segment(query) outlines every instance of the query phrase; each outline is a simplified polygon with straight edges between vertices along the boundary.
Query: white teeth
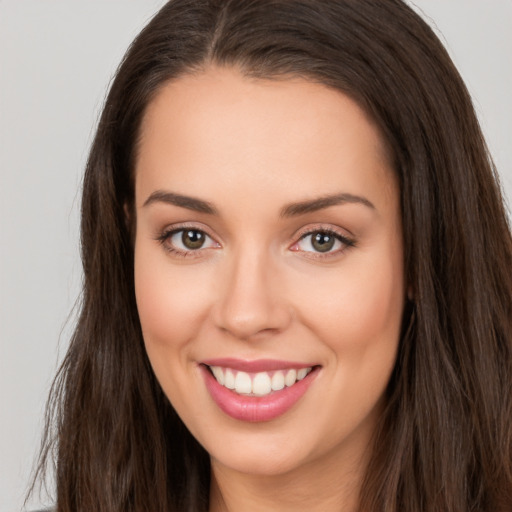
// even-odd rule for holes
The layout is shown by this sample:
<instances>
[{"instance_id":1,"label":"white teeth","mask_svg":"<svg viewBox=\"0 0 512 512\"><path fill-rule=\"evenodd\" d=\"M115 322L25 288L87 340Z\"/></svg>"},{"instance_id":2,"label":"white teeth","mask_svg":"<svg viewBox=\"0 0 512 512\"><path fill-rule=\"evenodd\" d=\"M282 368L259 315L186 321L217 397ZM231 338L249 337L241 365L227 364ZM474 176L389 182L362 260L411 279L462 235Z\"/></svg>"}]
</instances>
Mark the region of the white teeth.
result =
<instances>
[{"instance_id":1,"label":"white teeth","mask_svg":"<svg viewBox=\"0 0 512 512\"><path fill-rule=\"evenodd\" d=\"M259 372L254 374L216 366L211 366L210 368L213 375L219 384L242 395L265 396L269 394L273 391L279 391L286 387L293 386L296 382L305 378L311 371L313 367L297 369L279 370L271 372Z\"/></svg>"},{"instance_id":2,"label":"white teeth","mask_svg":"<svg viewBox=\"0 0 512 512\"><path fill-rule=\"evenodd\" d=\"M244 372L238 372L235 379L235 391L239 394L250 394L252 391L252 385L250 375Z\"/></svg>"},{"instance_id":3,"label":"white teeth","mask_svg":"<svg viewBox=\"0 0 512 512\"><path fill-rule=\"evenodd\" d=\"M252 393L258 396L262 396L266 395L270 393L272 389L270 376L266 372L262 372L256 374L253 380L252 385Z\"/></svg>"},{"instance_id":4,"label":"white teeth","mask_svg":"<svg viewBox=\"0 0 512 512\"><path fill-rule=\"evenodd\" d=\"M278 371L276 372L275 372L272 378L271 385L272 390L277 391L282 390L285 386L285 382L284 375L282 371Z\"/></svg>"},{"instance_id":5,"label":"white teeth","mask_svg":"<svg viewBox=\"0 0 512 512\"><path fill-rule=\"evenodd\" d=\"M308 369L307 368L303 368L297 371L297 380L301 380L305 378L308 373Z\"/></svg>"},{"instance_id":6,"label":"white teeth","mask_svg":"<svg viewBox=\"0 0 512 512\"><path fill-rule=\"evenodd\" d=\"M225 373L224 379L225 381L223 385L227 388L230 389L235 389L235 377L233 373L230 369L227 369Z\"/></svg>"},{"instance_id":7,"label":"white teeth","mask_svg":"<svg viewBox=\"0 0 512 512\"><path fill-rule=\"evenodd\" d=\"M211 369L217 381L222 385L224 385L225 384L224 373L222 369L220 367L216 366L212 366Z\"/></svg>"},{"instance_id":8,"label":"white teeth","mask_svg":"<svg viewBox=\"0 0 512 512\"><path fill-rule=\"evenodd\" d=\"M285 383L287 387L291 386L296 382L297 378L297 371L293 369L290 369L286 374L285 379Z\"/></svg>"}]
</instances>

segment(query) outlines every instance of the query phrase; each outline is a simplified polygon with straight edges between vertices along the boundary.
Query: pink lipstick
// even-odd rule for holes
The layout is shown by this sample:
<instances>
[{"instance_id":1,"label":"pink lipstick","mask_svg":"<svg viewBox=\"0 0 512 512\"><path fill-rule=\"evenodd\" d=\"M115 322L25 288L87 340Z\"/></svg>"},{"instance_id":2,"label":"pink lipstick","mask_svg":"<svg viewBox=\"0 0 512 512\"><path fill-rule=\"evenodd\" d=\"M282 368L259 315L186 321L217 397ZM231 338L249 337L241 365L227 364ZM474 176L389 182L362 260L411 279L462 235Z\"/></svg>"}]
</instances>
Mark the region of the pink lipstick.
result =
<instances>
[{"instance_id":1,"label":"pink lipstick","mask_svg":"<svg viewBox=\"0 0 512 512\"><path fill-rule=\"evenodd\" d=\"M246 361L228 358L204 361L199 367L202 373L207 388L213 400L223 412L237 420L251 422L260 422L269 421L287 413L307 391L317 375L320 368L318 365L283 361L269 360Z\"/></svg>"}]
</instances>

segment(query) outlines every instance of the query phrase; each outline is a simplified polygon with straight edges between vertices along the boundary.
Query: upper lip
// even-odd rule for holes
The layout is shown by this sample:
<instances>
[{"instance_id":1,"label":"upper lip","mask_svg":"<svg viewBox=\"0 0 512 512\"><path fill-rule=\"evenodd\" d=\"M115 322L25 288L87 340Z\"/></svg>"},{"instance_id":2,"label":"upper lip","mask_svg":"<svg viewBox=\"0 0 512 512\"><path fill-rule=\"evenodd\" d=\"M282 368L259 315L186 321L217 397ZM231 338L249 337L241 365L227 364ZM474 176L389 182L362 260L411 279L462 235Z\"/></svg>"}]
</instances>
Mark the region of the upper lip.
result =
<instances>
[{"instance_id":1,"label":"upper lip","mask_svg":"<svg viewBox=\"0 0 512 512\"><path fill-rule=\"evenodd\" d=\"M249 373L254 373L268 371L273 371L289 369L293 369L310 368L317 365L311 363L307 363L290 361L269 359L247 360L232 358L217 358L202 361L201 363L208 366L216 366L233 369L239 371L243 371Z\"/></svg>"}]
</instances>

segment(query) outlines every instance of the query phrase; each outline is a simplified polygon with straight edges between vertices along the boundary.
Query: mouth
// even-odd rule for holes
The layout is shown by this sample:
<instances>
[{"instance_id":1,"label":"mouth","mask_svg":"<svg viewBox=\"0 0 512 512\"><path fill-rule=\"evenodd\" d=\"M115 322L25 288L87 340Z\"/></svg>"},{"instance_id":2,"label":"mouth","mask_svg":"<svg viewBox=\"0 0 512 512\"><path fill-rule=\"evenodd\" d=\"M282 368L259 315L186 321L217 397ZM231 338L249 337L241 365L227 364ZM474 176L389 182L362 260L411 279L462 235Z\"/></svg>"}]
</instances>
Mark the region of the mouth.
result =
<instances>
[{"instance_id":1,"label":"mouth","mask_svg":"<svg viewBox=\"0 0 512 512\"><path fill-rule=\"evenodd\" d=\"M308 366L298 363L289 363L274 361L265 361L245 362L228 359L204 362L199 365L205 380L206 386L213 400L222 411L233 418L241 421L256 422L269 421L284 414L295 405L306 392L317 376L321 368L318 364Z\"/></svg>"},{"instance_id":2,"label":"mouth","mask_svg":"<svg viewBox=\"0 0 512 512\"><path fill-rule=\"evenodd\" d=\"M239 395L261 397L266 396L274 392L283 390L286 387L290 387L302 380L313 370L313 366L304 368L296 368L252 373L219 366L207 366L209 371L220 385L230 390Z\"/></svg>"}]
</instances>

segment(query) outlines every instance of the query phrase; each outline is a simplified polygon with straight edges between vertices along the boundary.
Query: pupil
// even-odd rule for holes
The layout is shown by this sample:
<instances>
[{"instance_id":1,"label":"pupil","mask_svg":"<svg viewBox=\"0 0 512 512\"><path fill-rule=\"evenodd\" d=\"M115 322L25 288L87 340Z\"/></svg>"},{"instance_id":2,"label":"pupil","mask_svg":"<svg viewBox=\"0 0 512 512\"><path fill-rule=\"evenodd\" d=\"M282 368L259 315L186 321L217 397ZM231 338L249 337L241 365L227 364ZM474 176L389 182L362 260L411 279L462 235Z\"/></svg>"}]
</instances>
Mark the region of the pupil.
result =
<instances>
[{"instance_id":1,"label":"pupil","mask_svg":"<svg viewBox=\"0 0 512 512\"><path fill-rule=\"evenodd\" d=\"M315 249L320 252L326 252L331 250L335 243L335 239L332 235L325 233L319 232L313 235L312 245Z\"/></svg>"},{"instance_id":2,"label":"pupil","mask_svg":"<svg viewBox=\"0 0 512 512\"><path fill-rule=\"evenodd\" d=\"M194 230L187 230L183 232L182 241L185 247L189 249L197 249L201 247L204 243L205 237L204 233Z\"/></svg>"}]
</instances>

